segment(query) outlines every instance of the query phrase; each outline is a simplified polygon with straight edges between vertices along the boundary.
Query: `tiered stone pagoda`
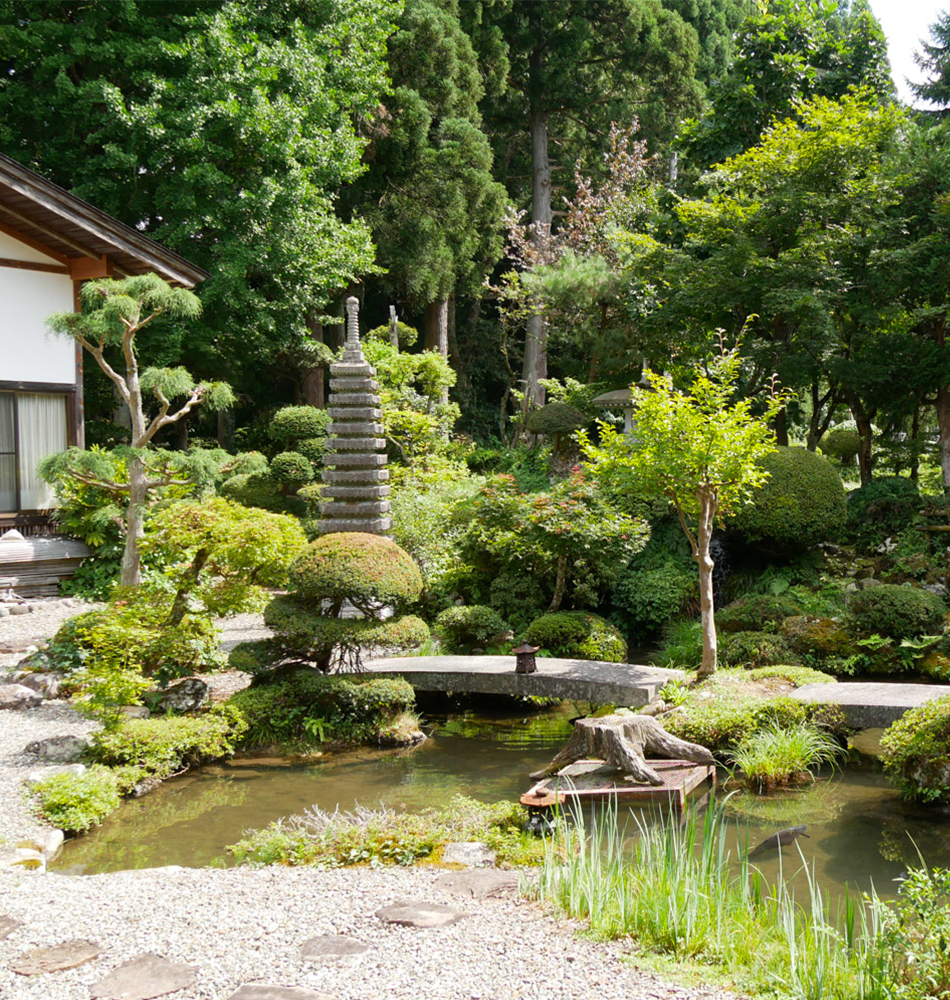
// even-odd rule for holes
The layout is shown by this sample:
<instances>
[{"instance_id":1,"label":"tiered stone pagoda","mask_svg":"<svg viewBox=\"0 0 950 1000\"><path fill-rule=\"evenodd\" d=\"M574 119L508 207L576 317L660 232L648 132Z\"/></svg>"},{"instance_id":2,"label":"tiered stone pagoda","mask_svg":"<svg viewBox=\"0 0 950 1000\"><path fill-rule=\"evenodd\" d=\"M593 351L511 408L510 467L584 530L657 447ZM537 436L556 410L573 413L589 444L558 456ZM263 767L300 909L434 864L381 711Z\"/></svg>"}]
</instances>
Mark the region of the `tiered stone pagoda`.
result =
<instances>
[{"instance_id":1,"label":"tiered stone pagoda","mask_svg":"<svg viewBox=\"0 0 950 1000\"><path fill-rule=\"evenodd\" d=\"M351 296L347 301L347 334L342 360L330 365L329 427L324 463L322 496L328 500L320 504L320 533L344 532L389 533L391 526L386 446L380 421L382 415L375 369L365 360L359 339L358 300Z\"/></svg>"}]
</instances>

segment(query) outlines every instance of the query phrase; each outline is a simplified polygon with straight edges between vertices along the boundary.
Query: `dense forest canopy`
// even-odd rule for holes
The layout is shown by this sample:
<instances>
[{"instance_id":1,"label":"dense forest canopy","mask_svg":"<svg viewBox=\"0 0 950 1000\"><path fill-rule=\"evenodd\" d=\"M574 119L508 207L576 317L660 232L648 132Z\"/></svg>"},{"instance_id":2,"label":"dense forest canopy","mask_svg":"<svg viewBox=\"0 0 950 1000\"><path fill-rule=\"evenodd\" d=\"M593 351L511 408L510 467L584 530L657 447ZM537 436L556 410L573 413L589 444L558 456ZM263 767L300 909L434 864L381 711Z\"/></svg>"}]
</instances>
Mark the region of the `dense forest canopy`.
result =
<instances>
[{"instance_id":1,"label":"dense forest canopy","mask_svg":"<svg viewBox=\"0 0 950 1000\"><path fill-rule=\"evenodd\" d=\"M238 393L232 420L195 416L190 433L231 443L234 424L253 445L255 418L291 401L324 405L326 365L341 342L343 299L356 291L362 300L364 330L398 320L423 334L408 352L435 351L451 366L438 395L459 429L479 441L527 439L525 416L547 401L626 387L638 379L644 358L673 373L708 352L708 332L718 327L732 343L744 332L743 391L754 399L774 370L794 396L776 419L778 439L816 449L828 431L845 426L858 436L861 480L883 471L918 473L922 461L937 462L950 487L950 354L945 340L948 299L948 12L940 13L918 55L929 111L912 113L895 98L881 30L865 0L627 0L526 2L522 0L198 0L175 3L2 0L0 4L0 149L207 269L201 316L185 335L172 322L140 343L147 363L187 366L200 379L227 379ZM87 373L91 437L109 441L113 394L95 369Z\"/></svg>"}]
</instances>

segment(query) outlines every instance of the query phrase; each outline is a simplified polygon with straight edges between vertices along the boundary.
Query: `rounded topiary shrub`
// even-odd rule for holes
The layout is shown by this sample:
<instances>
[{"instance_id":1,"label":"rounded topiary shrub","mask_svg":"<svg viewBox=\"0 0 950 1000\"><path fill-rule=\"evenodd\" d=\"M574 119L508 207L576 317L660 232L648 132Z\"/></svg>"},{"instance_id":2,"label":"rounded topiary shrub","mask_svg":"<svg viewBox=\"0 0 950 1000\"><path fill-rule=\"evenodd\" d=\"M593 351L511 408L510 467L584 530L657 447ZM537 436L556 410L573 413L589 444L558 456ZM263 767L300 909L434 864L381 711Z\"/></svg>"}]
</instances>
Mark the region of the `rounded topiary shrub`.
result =
<instances>
[{"instance_id":1,"label":"rounded topiary shrub","mask_svg":"<svg viewBox=\"0 0 950 1000\"><path fill-rule=\"evenodd\" d=\"M572 433L588 425L590 420L585 413L577 408L564 403L552 402L538 408L530 412L525 421L525 427L531 434L540 434L553 437Z\"/></svg>"},{"instance_id":2,"label":"rounded topiary shrub","mask_svg":"<svg viewBox=\"0 0 950 1000\"><path fill-rule=\"evenodd\" d=\"M920 588L885 584L859 592L851 600L848 616L849 625L856 631L869 634L878 634L898 640L936 633L942 628L947 610L947 606L941 597Z\"/></svg>"},{"instance_id":3,"label":"rounded topiary shrub","mask_svg":"<svg viewBox=\"0 0 950 1000\"><path fill-rule=\"evenodd\" d=\"M772 665L797 663L798 659L786 642L779 636L771 633L756 631L742 631L724 634L721 638L719 648L719 659L724 666L758 667Z\"/></svg>"},{"instance_id":4,"label":"rounded topiary shrub","mask_svg":"<svg viewBox=\"0 0 950 1000\"><path fill-rule=\"evenodd\" d=\"M828 460L803 448L782 447L761 460L761 465L770 475L765 484L754 492L752 502L741 507L728 521L728 527L749 540L780 548L801 547L836 538L843 527L847 516L846 494L838 473Z\"/></svg>"},{"instance_id":5,"label":"rounded topiary shrub","mask_svg":"<svg viewBox=\"0 0 950 1000\"><path fill-rule=\"evenodd\" d=\"M716 625L722 632L741 632L745 631L764 632L777 632L782 622L786 619L800 614L802 608L790 597L766 595L748 595L738 599L716 613Z\"/></svg>"},{"instance_id":6,"label":"rounded topiary shrub","mask_svg":"<svg viewBox=\"0 0 950 1000\"><path fill-rule=\"evenodd\" d=\"M361 610L372 612L380 605L404 606L417 600L421 594L423 583L420 571L412 557L390 539L361 532L340 532L321 536L309 545L307 551L295 561L290 572L291 580L299 598L312 605L325 601L336 603L348 600Z\"/></svg>"},{"instance_id":7,"label":"rounded topiary shrub","mask_svg":"<svg viewBox=\"0 0 950 1000\"><path fill-rule=\"evenodd\" d=\"M528 642L558 657L617 662L626 662L627 648L625 640L613 625L599 616L585 611L568 611L545 614L533 621L528 628L525 637Z\"/></svg>"},{"instance_id":8,"label":"rounded topiary shrub","mask_svg":"<svg viewBox=\"0 0 950 1000\"><path fill-rule=\"evenodd\" d=\"M821 450L828 456L837 460L843 465L852 465L860 452L861 440L860 436L856 430L844 427L840 427L831 430L823 437L820 443Z\"/></svg>"},{"instance_id":9,"label":"rounded topiary shrub","mask_svg":"<svg viewBox=\"0 0 950 1000\"><path fill-rule=\"evenodd\" d=\"M280 484L293 486L308 483L314 478L314 470L312 462L305 456L297 452L289 451L275 456L271 462L270 469L271 476Z\"/></svg>"},{"instance_id":10,"label":"rounded topiary shrub","mask_svg":"<svg viewBox=\"0 0 950 1000\"><path fill-rule=\"evenodd\" d=\"M330 419L328 412L316 407L303 405L283 407L275 413L268 428L269 437L280 446L286 447L298 441L325 436Z\"/></svg>"},{"instance_id":11,"label":"rounded topiary shrub","mask_svg":"<svg viewBox=\"0 0 950 1000\"><path fill-rule=\"evenodd\" d=\"M929 803L950 804L950 695L912 709L887 729L881 740L882 761L885 772L897 786L904 798Z\"/></svg>"},{"instance_id":12,"label":"rounded topiary shrub","mask_svg":"<svg viewBox=\"0 0 950 1000\"><path fill-rule=\"evenodd\" d=\"M448 607L437 616L435 630L445 651L449 653L469 652L473 648L500 641L508 630L508 625L492 608L482 605Z\"/></svg>"},{"instance_id":13,"label":"rounded topiary shrub","mask_svg":"<svg viewBox=\"0 0 950 1000\"><path fill-rule=\"evenodd\" d=\"M294 450L316 465L322 462L325 453L326 443L326 438L318 438L314 437L303 439L295 443Z\"/></svg>"}]
</instances>

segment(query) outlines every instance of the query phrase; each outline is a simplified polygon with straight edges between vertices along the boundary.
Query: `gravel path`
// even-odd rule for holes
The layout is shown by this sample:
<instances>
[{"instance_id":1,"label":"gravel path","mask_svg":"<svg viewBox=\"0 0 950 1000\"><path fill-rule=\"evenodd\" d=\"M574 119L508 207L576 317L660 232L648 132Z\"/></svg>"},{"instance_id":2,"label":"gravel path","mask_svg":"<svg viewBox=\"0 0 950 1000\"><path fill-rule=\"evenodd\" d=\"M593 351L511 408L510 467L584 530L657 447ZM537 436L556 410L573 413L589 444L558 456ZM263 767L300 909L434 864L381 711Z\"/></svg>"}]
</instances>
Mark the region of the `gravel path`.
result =
<instances>
[{"instance_id":1,"label":"gravel path","mask_svg":"<svg viewBox=\"0 0 950 1000\"><path fill-rule=\"evenodd\" d=\"M102 605L73 598L31 599L32 611L26 614L0 617L0 647L14 650L18 650L52 637L65 620L87 610L94 609Z\"/></svg>"},{"instance_id":2,"label":"gravel path","mask_svg":"<svg viewBox=\"0 0 950 1000\"><path fill-rule=\"evenodd\" d=\"M171 995L173 1000L224 1000L244 982L302 987L342 1000L578 1000L608 997L612 1000L721 998L719 991L674 988L621 962L621 943L598 944L576 937L577 924L552 920L536 906L515 898L459 899L433 885L441 873L432 869L350 869L323 871L275 867L262 869L155 869L86 877L17 875L0 877L0 910L23 922L0 947L0 996L14 1000L88 1000L89 988L123 961L149 951L199 968L196 985ZM26 978L9 971L6 963L28 949L56 944L72 938L87 938L103 948L97 960L74 970ZM465 915L457 924L437 929L417 929L386 924L373 914L382 907L404 899L447 904ZM308 938L325 934L348 934L370 946L356 963L311 964L300 961L299 948Z\"/></svg>"}]
</instances>

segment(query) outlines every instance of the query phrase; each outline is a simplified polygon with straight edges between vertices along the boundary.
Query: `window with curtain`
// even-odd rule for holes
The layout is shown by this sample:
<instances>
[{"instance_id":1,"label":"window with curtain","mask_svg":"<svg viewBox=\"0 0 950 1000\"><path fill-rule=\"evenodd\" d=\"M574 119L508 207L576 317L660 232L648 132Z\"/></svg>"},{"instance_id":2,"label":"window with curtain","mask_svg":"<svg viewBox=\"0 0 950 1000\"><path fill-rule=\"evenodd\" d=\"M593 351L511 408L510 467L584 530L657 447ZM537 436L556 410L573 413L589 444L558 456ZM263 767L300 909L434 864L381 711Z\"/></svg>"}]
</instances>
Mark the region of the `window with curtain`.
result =
<instances>
[{"instance_id":1,"label":"window with curtain","mask_svg":"<svg viewBox=\"0 0 950 1000\"><path fill-rule=\"evenodd\" d=\"M54 495L51 487L37 475L37 464L46 456L62 451L68 446L67 398L64 394L44 393L5 393L0 393L0 511L26 511L47 509L53 505Z\"/></svg>"}]
</instances>

